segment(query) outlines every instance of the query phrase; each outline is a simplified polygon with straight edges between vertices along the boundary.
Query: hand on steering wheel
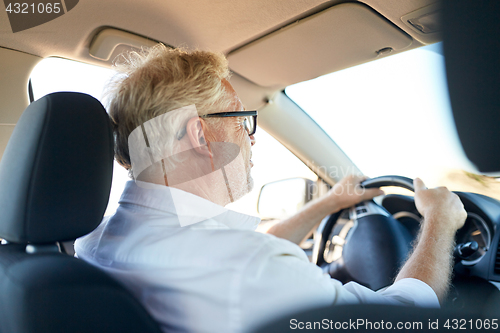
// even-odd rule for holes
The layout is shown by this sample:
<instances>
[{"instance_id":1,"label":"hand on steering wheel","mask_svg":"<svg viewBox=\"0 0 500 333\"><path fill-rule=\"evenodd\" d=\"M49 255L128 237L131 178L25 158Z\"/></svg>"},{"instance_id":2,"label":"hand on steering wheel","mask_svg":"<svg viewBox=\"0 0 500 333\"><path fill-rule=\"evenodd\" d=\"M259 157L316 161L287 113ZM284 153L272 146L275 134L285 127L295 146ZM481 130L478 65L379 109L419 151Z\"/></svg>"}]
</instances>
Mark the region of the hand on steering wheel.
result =
<instances>
[{"instance_id":1,"label":"hand on steering wheel","mask_svg":"<svg viewBox=\"0 0 500 333\"><path fill-rule=\"evenodd\" d=\"M348 175L334 185L332 189L328 192L327 197L329 198L330 208L331 209L329 213L339 211L353 206L363 201L369 200L377 196L385 194L380 188L367 188L360 186L363 181L367 180L367 176Z\"/></svg>"}]
</instances>

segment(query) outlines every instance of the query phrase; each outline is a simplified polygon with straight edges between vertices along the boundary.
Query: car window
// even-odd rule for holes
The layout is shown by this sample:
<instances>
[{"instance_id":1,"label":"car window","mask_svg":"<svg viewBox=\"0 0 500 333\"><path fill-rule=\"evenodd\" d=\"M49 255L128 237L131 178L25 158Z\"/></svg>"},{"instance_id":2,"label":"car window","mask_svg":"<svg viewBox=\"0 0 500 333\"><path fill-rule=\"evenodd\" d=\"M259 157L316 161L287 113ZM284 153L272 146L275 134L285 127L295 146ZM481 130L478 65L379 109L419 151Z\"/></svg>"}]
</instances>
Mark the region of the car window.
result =
<instances>
[{"instance_id":1,"label":"car window","mask_svg":"<svg viewBox=\"0 0 500 333\"><path fill-rule=\"evenodd\" d=\"M371 177L395 174L412 178L421 177L428 186L446 186L453 190L467 191L480 193L500 199L500 183L494 178L477 174L475 168L467 159L461 147L455 127L448 95L441 42L391 56L287 87L285 93L314 119L346 153L362 172Z\"/></svg>"},{"instance_id":2,"label":"car window","mask_svg":"<svg viewBox=\"0 0 500 333\"><path fill-rule=\"evenodd\" d=\"M258 216L257 207L257 202L260 189L264 184L283 179L297 177L304 177L314 181L318 178L309 168L279 142L259 127L256 133L256 144L253 148L252 160L254 164L252 171L252 176L254 180L254 188L250 193L239 200L227 206L228 208L251 215ZM40 62L34 69L31 75L31 80L34 99L36 100L52 92L65 91L83 92L93 96L105 104L103 92L107 84L116 72L110 69L58 58L47 58ZM111 194L105 215L111 215L118 206L118 201L128 178L128 172L115 161Z\"/></svg>"}]
</instances>

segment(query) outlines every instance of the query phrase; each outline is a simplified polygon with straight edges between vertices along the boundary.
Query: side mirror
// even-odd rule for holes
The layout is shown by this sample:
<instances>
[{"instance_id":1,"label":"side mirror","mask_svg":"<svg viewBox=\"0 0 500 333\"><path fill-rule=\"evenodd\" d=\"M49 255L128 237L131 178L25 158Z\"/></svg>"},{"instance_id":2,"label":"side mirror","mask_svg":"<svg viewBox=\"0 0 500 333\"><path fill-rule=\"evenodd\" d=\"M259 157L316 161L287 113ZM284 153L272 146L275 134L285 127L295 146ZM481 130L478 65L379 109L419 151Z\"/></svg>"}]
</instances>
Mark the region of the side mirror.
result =
<instances>
[{"instance_id":1,"label":"side mirror","mask_svg":"<svg viewBox=\"0 0 500 333\"><path fill-rule=\"evenodd\" d=\"M266 184L261 188L258 201L258 211L263 219L285 219L295 214L308 202L312 199L312 195L314 183L312 180L301 178L292 178Z\"/></svg>"}]
</instances>

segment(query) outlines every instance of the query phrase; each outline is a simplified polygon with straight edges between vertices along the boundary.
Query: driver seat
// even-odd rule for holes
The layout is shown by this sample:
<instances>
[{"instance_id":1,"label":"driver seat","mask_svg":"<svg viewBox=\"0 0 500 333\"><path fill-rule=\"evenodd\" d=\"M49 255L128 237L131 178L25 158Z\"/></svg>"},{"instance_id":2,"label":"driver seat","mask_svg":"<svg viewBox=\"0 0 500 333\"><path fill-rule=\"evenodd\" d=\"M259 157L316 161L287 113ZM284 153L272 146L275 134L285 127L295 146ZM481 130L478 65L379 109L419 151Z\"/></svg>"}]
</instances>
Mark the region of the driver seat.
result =
<instances>
[{"instance_id":1,"label":"driver seat","mask_svg":"<svg viewBox=\"0 0 500 333\"><path fill-rule=\"evenodd\" d=\"M87 263L60 252L60 242L73 240L90 232L99 225L105 210L110 192L113 164L113 139L110 121L101 103L89 95L77 93L54 93L46 96L31 104L22 115L13 133L0 163L0 236L3 240L0 249L0 331L5 332L161 332L156 323L134 297L117 282L105 273Z\"/></svg>"}]
</instances>

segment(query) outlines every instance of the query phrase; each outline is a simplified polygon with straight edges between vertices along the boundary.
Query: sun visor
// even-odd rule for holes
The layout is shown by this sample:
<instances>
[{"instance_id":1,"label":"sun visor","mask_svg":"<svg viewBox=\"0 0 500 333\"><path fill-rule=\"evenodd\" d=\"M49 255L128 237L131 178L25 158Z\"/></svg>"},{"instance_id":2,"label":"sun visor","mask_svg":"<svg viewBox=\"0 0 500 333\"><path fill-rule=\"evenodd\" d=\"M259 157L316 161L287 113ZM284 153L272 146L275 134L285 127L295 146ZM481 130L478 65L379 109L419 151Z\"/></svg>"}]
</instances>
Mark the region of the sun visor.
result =
<instances>
[{"instance_id":1,"label":"sun visor","mask_svg":"<svg viewBox=\"0 0 500 333\"><path fill-rule=\"evenodd\" d=\"M408 35L365 5L354 3L344 3L332 7L314 15L298 21L230 53L228 57L230 66L232 70L261 86L286 86L359 64L399 51L411 45L412 39Z\"/></svg>"}]
</instances>

